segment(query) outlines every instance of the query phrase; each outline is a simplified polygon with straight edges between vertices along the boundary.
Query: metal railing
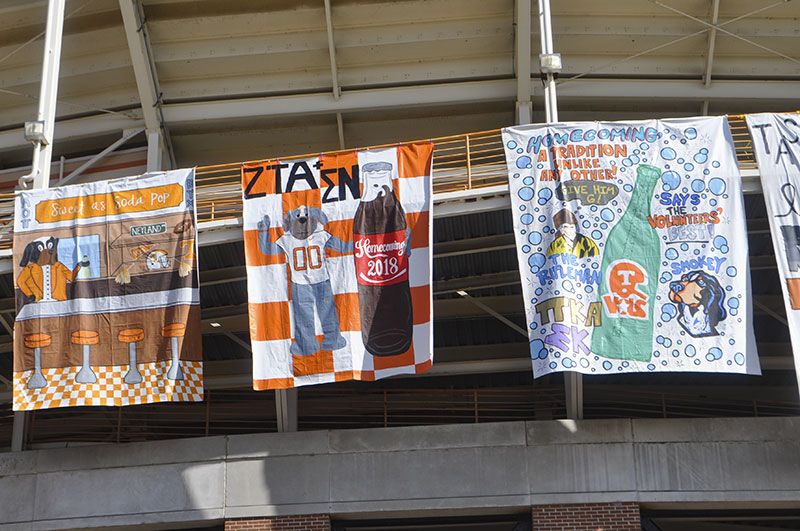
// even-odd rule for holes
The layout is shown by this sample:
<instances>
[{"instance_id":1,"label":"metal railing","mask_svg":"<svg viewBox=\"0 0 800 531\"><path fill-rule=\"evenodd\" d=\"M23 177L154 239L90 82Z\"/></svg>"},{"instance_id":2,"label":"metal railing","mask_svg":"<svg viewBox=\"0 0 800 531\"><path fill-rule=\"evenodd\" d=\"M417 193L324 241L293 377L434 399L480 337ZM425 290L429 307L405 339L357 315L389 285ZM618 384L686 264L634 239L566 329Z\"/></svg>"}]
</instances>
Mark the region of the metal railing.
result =
<instances>
[{"instance_id":1,"label":"metal railing","mask_svg":"<svg viewBox=\"0 0 800 531\"><path fill-rule=\"evenodd\" d=\"M434 194L471 190L507 184L507 176L500 129L430 139L434 144L433 181ZM198 222L241 218L242 213L240 175L241 161L223 164L197 167L196 176ZM728 115L740 170L756 169L752 145L743 115ZM1 193L0 198L0 250L12 248L14 193ZM313 154L281 157L281 160L294 160L316 156ZM368 146L361 149L368 149L387 146ZM349 149L340 153L353 152Z\"/></svg>"}]
</instances>

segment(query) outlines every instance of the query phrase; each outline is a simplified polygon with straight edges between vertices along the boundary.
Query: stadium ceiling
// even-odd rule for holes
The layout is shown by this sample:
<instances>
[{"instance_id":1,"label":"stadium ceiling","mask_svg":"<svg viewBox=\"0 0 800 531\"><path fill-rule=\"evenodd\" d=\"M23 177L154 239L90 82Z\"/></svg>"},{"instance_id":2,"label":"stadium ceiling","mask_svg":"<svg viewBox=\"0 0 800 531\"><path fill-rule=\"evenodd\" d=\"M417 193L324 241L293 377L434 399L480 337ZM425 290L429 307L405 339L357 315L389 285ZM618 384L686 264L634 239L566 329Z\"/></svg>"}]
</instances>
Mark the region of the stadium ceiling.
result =
<instances>
[{"instance_id":1,"label":"stadium ceiling","mask_svg":"<svg viewBox=\"0 0 800 531\"><path fill-rule=\"evenodd\" d=\"M160 137L166 165L189 166L321 151L492 129L516 123L516 105L533 99L533 121L544 121L541 82L538 75L539 29L536 0L67 0L53 159L98 153L120 137L125 129L145 127ZM564 67L558 87L561 120L618 119L795 110L800 92L800 0L566 0L552 3L555 51L562 54ZM22 137L22 123L36 117L47 1L6 0L0 4L0 168L29 165L30 149ZM129 139L128 147L146 143L145 135ZM530 42L517 32L530 28Z\"/></svg>"}]
</instances>

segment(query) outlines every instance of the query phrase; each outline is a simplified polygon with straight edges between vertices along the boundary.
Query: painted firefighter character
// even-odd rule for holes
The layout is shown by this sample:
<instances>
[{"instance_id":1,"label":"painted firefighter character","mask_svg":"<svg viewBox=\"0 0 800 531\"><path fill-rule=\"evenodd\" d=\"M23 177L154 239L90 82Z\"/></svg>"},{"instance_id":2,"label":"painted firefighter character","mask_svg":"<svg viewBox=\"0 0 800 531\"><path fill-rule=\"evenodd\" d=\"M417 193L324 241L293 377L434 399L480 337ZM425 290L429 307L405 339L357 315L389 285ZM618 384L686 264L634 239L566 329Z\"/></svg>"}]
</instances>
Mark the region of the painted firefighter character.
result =
<instances>
[{"instance_id":1,"label":"painted firefighter character","mask_svg":"<svg viewBox=\"0 0 800 531\"><path fill-rule=\"evenodd\" d=\"M257 225L259 232L259 248L264 255L284 254L291 270L291 280L290 285L294 318L294 341L289 349L293 355L307 356L322 350L336 350L346 346L346 339L341 334L324 250L331 249L343 253L353 252L353 241L346 242L327 232L323 226L329 222L322 210L314 207L301 206L286 213L283 220L283 235L272 243L269 232L271 220L266 214ZM325 337L321 343L316 339L314 315L315 308Z\"/></svg>"},{"instance_id":2,"label":"painted firefighter character","mask_svg":"<svg viewBox=\"0 0 800 531\"><path fill-rule=\"evenodd\" d=\"M59 239L52 237L44 237L30 242L25 248L20 264L23 269L17 279L17 285L25 297L26 302L57 301L67 300L67 283L74 281L81 268L90 266L87 256L71 270L58 260L57 248Z\"/></svg>"},{"instance_id":3,"label":"painted firefighter character","mask_svg":"<svg viewBox=\"0 0 800 531\"><path fill-rule=\"evenodd\" d=\"M557 230L553 241L548 248L546 253L547 257L556 254L568 253L580 258L595 256L598 254L598 247L592 239L577 231L578 221L575 215L569 209L565 208L557 212L553 217L553 222L554 226Z\"/></svg>"},{"instance_id":4,"label":"painted firefighter character","mask_svg":"<svg viewBox=\"0 0 800 531\"><path fill-rule=\"evenodd\" d=\"M716 328L717 324L726 318L727 314L724 306L725 294L724 290L713 276L699 270L689 272L683 275L679 281L670 282L669 299L678 306L678 322L692 337L703 337L720 335Z\"/></svg>"}]
</instances>

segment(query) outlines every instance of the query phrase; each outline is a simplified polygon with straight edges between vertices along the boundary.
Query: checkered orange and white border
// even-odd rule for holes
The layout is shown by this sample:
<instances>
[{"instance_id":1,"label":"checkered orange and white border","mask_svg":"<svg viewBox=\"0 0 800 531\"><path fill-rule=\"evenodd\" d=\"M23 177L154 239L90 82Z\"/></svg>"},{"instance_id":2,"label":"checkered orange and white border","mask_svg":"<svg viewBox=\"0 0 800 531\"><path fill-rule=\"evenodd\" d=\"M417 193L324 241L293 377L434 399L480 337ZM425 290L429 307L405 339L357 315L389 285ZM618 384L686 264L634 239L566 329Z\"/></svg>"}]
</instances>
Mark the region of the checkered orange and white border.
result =
<instances>
[{"instance_id":1,"label":"checkered orange and white border","mask_svg":"<svg viewBox=\"0 0 800 531\"><path fill-rule=\"evenodd\" d=\"M20 411L62 407L83 406L123 406L158 402L203 401L203 363L198 361L179 361L184 380L169 380L166 376L171 360L165 360L156 362L137 364L138 369L143 379L139 384L126 384L123 379L128 370L128 366L93 366L92 370L98 378L95 384L84 384L75 382L75 378L80 370L81 366L43 369L42 374L48 382L46 386L38 389L27 389L27 382L33 371L15 372L13 376L13 408Z\"/></svg>"},{"instance_id":2,"label":"checkered orange and white border","mask_svg":"<svg viewBox=\"0 0 800 531\"><path fill-rule=\"evenodd\" d=\"M430 210L432 197L431 178L433 144L418 143L377 150L322 155L311 159L286 161L275 160L243 165L242 172L244 199L244 238L247 270L251 341L253 354L253 387L257 390L284 388L354 379L372 381L399 374L414 374L426 371L432 366L432 262ZM287 212L303 205L321 209L329 221L322 229L344 241L353 240L353 217L360 203L361 192L352 194L358 168L369 162L389 162L393 167L393 188L405 211L407 225L411 230L411 253L409 257L409 284L411 292L413 320L412 345L406 352L386 357L374 356L365 350L362 340L360 306L353 254L326 249L324 258L332 289L340 330L348 345L338 350L321 350L311 355L302 356L290 354L293 337L294 317L290 292L291 273L284 254L266 255L260 252L258 223L267 215L270 219L270 241L275 242L284 234L281 222ZM315 332L320 343L323 338L320 321L316 315Z\"/></svg>"}]
</instances>

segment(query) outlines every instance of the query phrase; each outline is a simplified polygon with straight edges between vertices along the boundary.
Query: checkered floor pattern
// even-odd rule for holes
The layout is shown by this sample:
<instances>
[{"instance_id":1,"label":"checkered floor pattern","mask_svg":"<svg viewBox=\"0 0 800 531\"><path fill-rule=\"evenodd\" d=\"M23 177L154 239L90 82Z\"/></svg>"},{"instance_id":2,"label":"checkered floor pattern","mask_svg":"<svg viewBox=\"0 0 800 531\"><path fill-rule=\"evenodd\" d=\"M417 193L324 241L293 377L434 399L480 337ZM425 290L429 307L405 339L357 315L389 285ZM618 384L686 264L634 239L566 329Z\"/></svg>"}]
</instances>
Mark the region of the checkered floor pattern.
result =
<instances>
[{"instance_id":1,"label":"checkered floor pattern","mask_svg":"<svg viewBox=\"0 0 800 531\"><path fill-rule=\"evenodd\" d=\"M81 367L54 368L43 369L42 373L47 382L47 386L37 389L27 389L27 382L33 371L15 372L13 376L13 410L18 411L77 406L119 406L163 402L186 401L203 401L202 361L179 361L185 379L175 381L167 379L166 375L170 364L169 360L155 362L139 364L138 369L144 379L141 383L130 385L125 383L123 379L128 370L128 366L93 366L92 370L97 375L97 382L93 384L76 383L75 378Z\"/></svg>"}]
</instances>

